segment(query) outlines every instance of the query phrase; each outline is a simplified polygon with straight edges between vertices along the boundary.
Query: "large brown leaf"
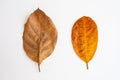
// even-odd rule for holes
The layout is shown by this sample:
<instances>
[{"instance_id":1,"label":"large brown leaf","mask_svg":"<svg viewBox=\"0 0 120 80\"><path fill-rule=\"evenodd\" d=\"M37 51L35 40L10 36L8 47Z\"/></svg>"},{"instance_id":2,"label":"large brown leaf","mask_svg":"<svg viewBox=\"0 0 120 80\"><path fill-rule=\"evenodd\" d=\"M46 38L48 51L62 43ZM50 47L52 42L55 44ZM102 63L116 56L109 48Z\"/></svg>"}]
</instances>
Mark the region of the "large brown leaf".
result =
<instances>
[{"instance_id":1,"label":"large brown leaf","mask_svg":"<svg viewBox=\"0 0 120 80\"><path fill-rule=\"evenodd\" d=\"M73 26L72 30L72 34L71 38L72 36L72 41L73 47L76 53L80 58L81 59L86 63L87 68L88 70L88 63L93 57L95 53L97 47L98 39L98 32L96 23L89 17L83 16L83 17L77 20Z\"/></svg>"},{"instance_id":2,"label":"large brown leaf","mask_svg":"<svg viewBox=\"0 0 120 80\"><path fill-rule=\"evenodd\" d=\"M23 46L26 53L29 58L38 63L38 67L40 72L40 68L39 68L42 61L48 57L49 56L50 56L54 49L56 44L57 38L57 31L55 27L55 26L51 20L42 10L38 9L34 11L29 17L26 23L24 28L23 39Z\"/></svg>"}]
</instances>

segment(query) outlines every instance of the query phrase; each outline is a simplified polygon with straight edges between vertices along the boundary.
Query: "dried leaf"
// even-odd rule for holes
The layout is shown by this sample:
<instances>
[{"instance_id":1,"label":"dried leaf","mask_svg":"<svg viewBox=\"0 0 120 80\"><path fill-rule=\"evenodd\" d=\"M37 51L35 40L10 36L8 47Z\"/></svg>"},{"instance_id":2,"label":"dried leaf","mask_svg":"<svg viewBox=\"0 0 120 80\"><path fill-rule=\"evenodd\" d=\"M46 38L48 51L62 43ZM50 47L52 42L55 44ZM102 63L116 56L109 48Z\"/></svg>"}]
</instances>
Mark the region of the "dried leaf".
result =
<instances>
[{"instance_id":1,"label":"dried leaf","mask_svg":"<svg viewBox=\"0 0 120 80\"><path fill-rule=\"evenodd\" d=\"M49 56L50 56L54 49L56 44L57 38L57 31L55 27L55 26L52 21L42 10L38 9L34 11L29 17L25 25L23 36L23 46L26 53L29 58L34 61L38 63L38 67L40 72L40 68L39 68L42 61L48 57Z\"/></svg>"},{"instance_id":2,"label":"dried leaf","mask_svg":"<svg viewBox=\"0 0 120 80\"><path fill-rule=\"evenodd\" d=\"M88 63L93 57L95 53L97 47L98 39L98 32L96 23L89 17L83 16L83 17L77 20L73 26L72 31L72 36L71 34L73 47L75 51L79 58L83 60L86 64L88 70Z\"/></svg>"}]
</instances>

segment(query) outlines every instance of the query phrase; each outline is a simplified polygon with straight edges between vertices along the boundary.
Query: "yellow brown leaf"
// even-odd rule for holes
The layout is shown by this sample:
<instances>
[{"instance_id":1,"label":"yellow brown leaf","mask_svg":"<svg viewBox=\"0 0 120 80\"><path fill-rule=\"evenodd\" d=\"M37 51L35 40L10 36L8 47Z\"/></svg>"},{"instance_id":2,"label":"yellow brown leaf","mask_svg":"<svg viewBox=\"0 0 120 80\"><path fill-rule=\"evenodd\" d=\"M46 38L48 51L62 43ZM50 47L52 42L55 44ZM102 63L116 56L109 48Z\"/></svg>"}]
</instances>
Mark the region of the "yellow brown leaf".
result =
<instances>
[{"instance_id":1,"label":"yellow brown leaf","mask_svg":"<svg viewBox=\"0 0 120 80\"><path fill-rule=\"evenodd\" d=\"M83 17L77 20L74 24L72 29L72 33L71 38L72 36L72 42L74 50L80 59L82 59L86 64L88 70L88 63L93 57L96 51L98 40L98 32L96 23L89 17L85 16L83 16Z\"/></svg>"}]
</instances>

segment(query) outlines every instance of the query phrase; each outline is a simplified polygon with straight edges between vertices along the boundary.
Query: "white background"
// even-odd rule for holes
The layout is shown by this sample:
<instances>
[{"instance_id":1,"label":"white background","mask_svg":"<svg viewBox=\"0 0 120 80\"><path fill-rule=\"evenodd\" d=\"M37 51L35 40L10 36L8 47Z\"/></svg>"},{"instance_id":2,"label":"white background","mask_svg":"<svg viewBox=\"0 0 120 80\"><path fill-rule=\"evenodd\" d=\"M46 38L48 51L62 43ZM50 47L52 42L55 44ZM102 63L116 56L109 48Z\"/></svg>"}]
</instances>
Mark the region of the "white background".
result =
<instances>
[{"instance_id":1,"label":"white background","mask_svg":"<svg viewBox=\"0 0 120 80\"><path fill-rule=\"evenodd\" d=\"M120 4L119 0L0 0L0 80L120 80L120 37ZM58 37L57 44L54 51L51 56L44 60L42 64L41 65L41 71L39 74L38 70L37 63L34 62L27 57L23 49L22 37L23 33L24 25L28 17L32 12L38 8L38 7L46 13L53 21L56 26L58 33ZM89 63L89 70L86 69L86 66L84 62L76 56L71 43L71 30L74 23L78 18L82 17L83 16L88 16L92 18L96 23L98 27L99 35L99 40L98 47L96 53L94 57Z\"/></svg>"}]
</instances>

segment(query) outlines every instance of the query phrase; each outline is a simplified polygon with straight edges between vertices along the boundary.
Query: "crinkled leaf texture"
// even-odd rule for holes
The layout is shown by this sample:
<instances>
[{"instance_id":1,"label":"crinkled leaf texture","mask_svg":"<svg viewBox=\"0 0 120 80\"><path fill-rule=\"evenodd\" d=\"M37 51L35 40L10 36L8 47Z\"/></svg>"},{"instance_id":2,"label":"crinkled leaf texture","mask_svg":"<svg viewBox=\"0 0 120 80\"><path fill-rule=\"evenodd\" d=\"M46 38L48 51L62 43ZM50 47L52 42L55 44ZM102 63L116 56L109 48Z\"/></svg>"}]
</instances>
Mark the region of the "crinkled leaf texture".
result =
<instances>
[{"instance_id":1,"label":"crinkled leaf texture","mask_svg":"<svg viewBox=\"0 0 120 80\"><path fill-rule=\"evenodd\" d=\"M75 51L79 58L83 60L86 64L88 70L88 63L93 57L95 53L97 47L98 39L98 32L96 23L89 17L85 16L83 16L83 17L77 20L73 26L72 31L72 33L71 38L72 36L72 41L73 47Z\"/></svg>"},{"instance_id":2,"label":"crinkled leaf texture","mask_svg":"<svg viewBox=\"0 0 120 80\"><path fill-rule=\"evenodd\" d=\"M34 61L38 63L38 67L40 72L40 68L39 68L42 61L48 57L49 56L50 56L54 49L56 44L57 38L57 31L55 27L55 26L52 21L43 11L38 8L38 9L33 12L29 17L25 25L23 35L23 46L26 53L29 58Z\"/></svg>"}]
</instances>

